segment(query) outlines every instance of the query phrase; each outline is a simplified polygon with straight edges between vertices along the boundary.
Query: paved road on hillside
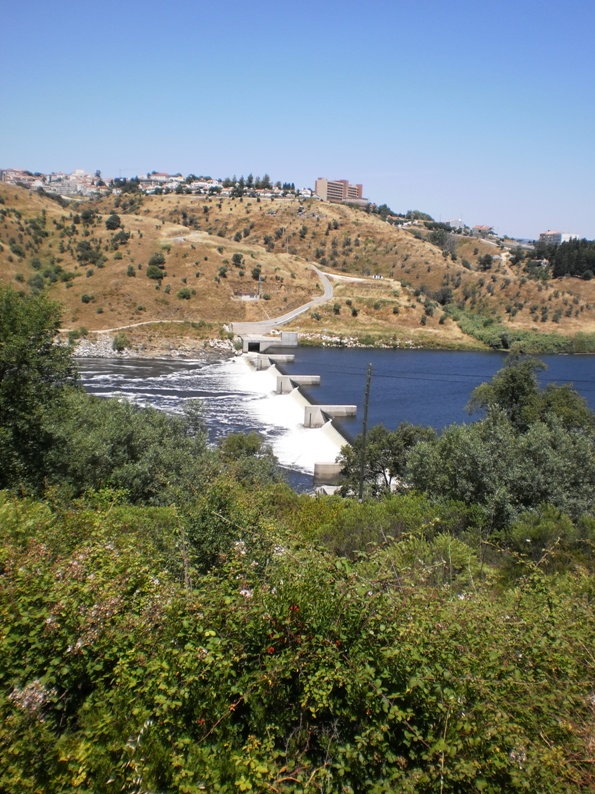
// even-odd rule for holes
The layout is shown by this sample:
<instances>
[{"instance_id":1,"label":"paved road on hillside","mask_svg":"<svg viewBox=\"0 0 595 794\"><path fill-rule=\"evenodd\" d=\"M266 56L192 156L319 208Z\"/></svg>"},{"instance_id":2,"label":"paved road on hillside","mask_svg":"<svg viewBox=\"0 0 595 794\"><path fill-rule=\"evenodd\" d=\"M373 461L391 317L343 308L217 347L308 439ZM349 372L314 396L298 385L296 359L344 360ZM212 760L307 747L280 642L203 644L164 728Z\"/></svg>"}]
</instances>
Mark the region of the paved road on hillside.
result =
<instances>
[{"instance_id":1,"label":"paved road on hillside","mask_svg":"<svg viewBox=\"0 0 595 794\"><path fill-rule=\"evenodd\" d=\"M314 307L325 303L333 298L333 287L328 277L312 264L312 268L318 276L323 286L323 294L303 305L279 317L254 322L230 323L231 330L238 335L248 334L263 335L268 334L278 326L286 324L296 317ZM148 320L108 329L104 329L94 332L98 334L106 334L137 327L162 323L187 323L193 320ZM67 332L71 329L60 329L60 331ZM362 279L348 279L352 280L364 280Z\"/></svg>"},{"instance_id":2,"label":"paved road on hillside","mask_svg":"<svg viewBox=\"0 0 595 794\"><path fill-rule=\"evenodd\" d=\"M243 335L251 334L258 335L264 335L268 334L277 327L285 324L296 318L296 317L312 308L325 303L333 298L333 287L328 277L316 267L312 264L312 268L319 278L323 287L323 294L317 297L305 304L279 317L269 319L255 322L235 322L231 324L231 329L236 335Z\"/></svg>"}]
</instances>

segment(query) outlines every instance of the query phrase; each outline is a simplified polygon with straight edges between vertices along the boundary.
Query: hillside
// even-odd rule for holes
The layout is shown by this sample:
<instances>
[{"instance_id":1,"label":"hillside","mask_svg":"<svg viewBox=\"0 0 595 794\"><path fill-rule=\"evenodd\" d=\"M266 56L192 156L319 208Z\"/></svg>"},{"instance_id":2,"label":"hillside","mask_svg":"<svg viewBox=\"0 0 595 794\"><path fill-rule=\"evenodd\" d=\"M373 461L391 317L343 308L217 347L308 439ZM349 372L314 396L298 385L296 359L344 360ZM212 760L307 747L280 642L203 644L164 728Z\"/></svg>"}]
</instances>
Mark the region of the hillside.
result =
<instances>
[{"instance_id":1,"label":"hillside","mask_svg":"<svg viewBox=\"0 0 595 794\"><path fill-rule=\"evenodd\" d=\"M595 281L546 278L547 268L520 260L503 247L475 238L435 234L427 224L400 228L362 210L310 200L230 198L177 195L149 196L131 193L67 205L20 188L0 184L0 278L24 290L45 290L64 306L63 326L72 331L97 331L153 321L186 321L168 330L169 334L212 336L224 335L223 324L235 321L256 321L280 315L320 294L320 286L311 268L312 263L335 275L335 300L298 318L288 327L306 334L356 338L365 343L399 344L405 340L438 347L491 345L505 347L538 331L544 348L559 349L579 334L569 349L589 349L588 335L595 333ZM162 335L165 326L152 326L136 334Z\"/></svg>"}]
</instances>

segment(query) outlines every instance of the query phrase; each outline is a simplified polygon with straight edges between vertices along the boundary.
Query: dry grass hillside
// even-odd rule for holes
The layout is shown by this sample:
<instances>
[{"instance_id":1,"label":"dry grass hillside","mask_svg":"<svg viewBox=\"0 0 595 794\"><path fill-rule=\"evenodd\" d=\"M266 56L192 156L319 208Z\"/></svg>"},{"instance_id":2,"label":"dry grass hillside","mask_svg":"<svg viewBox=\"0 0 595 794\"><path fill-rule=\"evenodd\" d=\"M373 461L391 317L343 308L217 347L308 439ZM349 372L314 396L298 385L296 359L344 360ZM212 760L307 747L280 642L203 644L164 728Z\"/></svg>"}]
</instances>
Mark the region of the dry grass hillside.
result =
<instances>
[{"instance_id":1,"label":"dry grass hillside","mask_svg":"<svg viewBox=\"0 0 595 794\"><path fill-rule=\"evenodd\" d=\"M62 206L59 202L15 187L0 185L0 272L2 280L24 290L45 290L63 305L65 328L108 329L151 321L186 321L215 335L224 323L265 319L278 316L320 294L320 285L311 268L312 263L335 276L335 300L296 319L290 327L303 332L398 344L405 339L433 346L466 346L493 337L511 339L526 332L571 337L595 333L595 281L543 279L539 269L526 270L526 263L512 264L508 249L470 237L450 237L447 251L429 241L431 235L423 224L402 229L384 221L381 217L350 207L298 199L211 198L184 195L146 196L130 194Z\"/></svg>"}]
</instances>

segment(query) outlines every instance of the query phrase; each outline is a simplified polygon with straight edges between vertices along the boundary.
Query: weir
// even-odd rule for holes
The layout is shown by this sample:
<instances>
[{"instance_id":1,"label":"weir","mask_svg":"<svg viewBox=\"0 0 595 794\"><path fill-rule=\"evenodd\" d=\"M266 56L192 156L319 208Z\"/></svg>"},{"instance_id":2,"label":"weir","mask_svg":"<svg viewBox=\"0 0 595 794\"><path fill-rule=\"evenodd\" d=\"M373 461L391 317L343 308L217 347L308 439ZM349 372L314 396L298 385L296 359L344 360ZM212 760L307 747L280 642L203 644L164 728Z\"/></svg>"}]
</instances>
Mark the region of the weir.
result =
<instances>
[{"instance_id":1,"label":"weir","mask_svg":"<svg viewBox=\"0 0 595 794\"><path fill-rule=\"evenodd\" d=\"M357 405L312 405L301 392L299 387L319 385L321 380L320 375L283 375L274 364L294 361L294 356L259 354L248 354L244 359L258 372L266 373L267 383L276 378L276 394L280 402L278 407L288 418L296 415L296 411L302 410L303 422L299 423L305 432L301 445L294 437L294 446L275 450L286 460L291 460L294 466L302 466L306 459L312 460L312 453L316 450L322 453L319 460L314 459L311 470L316 482L327 484L335 483L342 467L331 458L336 458L347 441L332 424L332 419L336 417L355 416L357 411Z\"/></svg>"},{"instance_id":2,"label":"weir","mask_svg":"<svg viewBox=\"0 0 595 794\"><path fill-rule=\"evenodd\" d=\"M294 375L290 376L284 375L277 376L277 394L285 394L302 385L320 385L321 379L319 375Z\"/></svg>"},{"instance_id":3,"label":"weir","mask_svg":"<svg viewBox=\"0 0 595 794\"><path fill-rule=\"evenodd\" d=\"M295 355L290 354L286 355L277 354L273 355L269 354L265 355L260 353L254 360L254 365L257 370L262 370L270 368L275 363L292 363L295 359Z\"/></svg>"},{"instance_id":4,"label":"weir","mask_svg":"<svg viewBox=\"0 0 595 794\"><path fill-rule=\"evenodd\" d=\"M308 405L305 409L304 427L314 428L321 427L333 418L340 417L355 416L357 412L357 405Z\"/></svg>"}]
</instances>

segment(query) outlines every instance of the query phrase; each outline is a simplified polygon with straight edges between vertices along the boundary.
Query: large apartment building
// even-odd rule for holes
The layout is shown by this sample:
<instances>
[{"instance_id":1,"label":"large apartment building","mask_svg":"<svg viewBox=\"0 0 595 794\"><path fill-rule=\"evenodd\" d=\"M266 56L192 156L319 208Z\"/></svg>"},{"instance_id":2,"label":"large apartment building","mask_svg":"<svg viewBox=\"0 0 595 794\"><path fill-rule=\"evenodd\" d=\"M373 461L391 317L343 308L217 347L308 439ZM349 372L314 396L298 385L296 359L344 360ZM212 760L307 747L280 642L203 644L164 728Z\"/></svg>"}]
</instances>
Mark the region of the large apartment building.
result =
<instances>
[{"instance_id":1,"label":"large apartment building","mask_svg":"<svg viewBox=\"0 0 595 794\"><path fill-rule=\"evenodd\" d=\"M564 242L568 242L573 239L578 239L578 235L549 230L540 234L540 242L552 244L560 244Z\"/></svg>"},{"instance_id":2,"label":"large apartment building","mask_svg":"<svg viewBox=\"0 0 595 794\"><path fill-rule=\"evenodd\" d=\"M360 201L366 201L363 197L363 186L360 184L352 185L346 180L329 180L325 178L317 178L315 185L315 192L322 200L331 202Z\"/></svg>"}]
</instances>

